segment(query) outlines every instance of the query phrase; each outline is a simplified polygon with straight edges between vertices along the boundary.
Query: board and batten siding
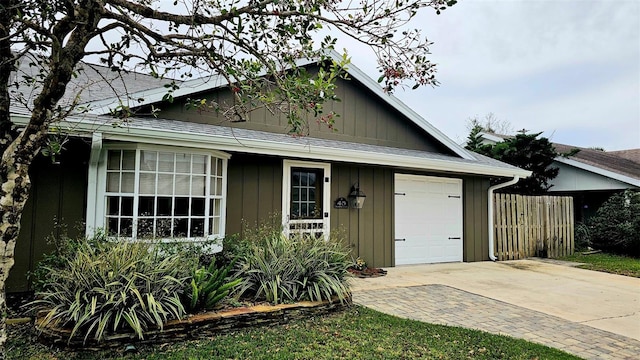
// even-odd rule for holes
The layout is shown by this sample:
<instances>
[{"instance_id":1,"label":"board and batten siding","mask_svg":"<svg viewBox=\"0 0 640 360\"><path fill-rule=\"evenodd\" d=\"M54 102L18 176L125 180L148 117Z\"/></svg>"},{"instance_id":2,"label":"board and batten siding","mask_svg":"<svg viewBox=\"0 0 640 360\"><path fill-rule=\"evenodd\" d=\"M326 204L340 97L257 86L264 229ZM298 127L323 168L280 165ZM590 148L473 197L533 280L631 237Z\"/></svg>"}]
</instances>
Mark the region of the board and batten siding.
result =
<instances>
[{"instance_id":1,"label":"board and batten siding","mask_svg":"<svg viewBox=\"0 0 640 360\"><path fill-rule=\"evenodd\" d=\"M389 168L348 164L333 164L332 169L332 201L340 197L348 198L352 186L357 182L366 196L365 202L362 209L331 209L331 229L343 233L354 257L360 257L366 261L368 265L376 267L391 266L394 260L393 225L393 170Z\"/></svg>"},{"instance_id":2,"label":"board and batten siding","mask_svg":"<svg viewBox=\"0 0 640 360\"><path fill-rule=\"evenodd\" d=\"M315 118L309 117L309 136L317 138L427 151L453 155L453 153L418 126L380 99L355 79L347 80L340 79L336 92L341 101L328 101L324 106L324 115L334 110L338 115L332 129L316 123ZM156 104L161 110L161 117L168 119L224 126L277 133L286 133L288 129L286 115L274 114L263 108L257 108L248 114L247 121L237 122L228 121L214 111L187 109L184 99L175 99L172 104L164 103ZM220 104L231 104L233 100L228 90L226 88L193 95L190 98L204 98Z\"/></svg>"},{"instance_id":3,"label":"board and batten siding","mask_svg":"<svg viewBox=\"0 0 640 360\"><path fill-rule=\"evenodd\" d=\"M32 186L29 198L25 206L21 222L21 230L16 244L15 255L15 262L7 281L7 292L18 292L30 290L27 275L29 271L33 271L37 263L45 253L50 253L55 247L46 240L52 235L59 236L65 231L69 237L77 237L84 233L84 227L83 223L85 218L88 165L90 149L87 143L78 139L72 139L65 147L65 151L55 158L60 164L53 164L50 158L40 156L35 159L30 171ZM57 223L63 226L58 228Z\"/></svg>"},{"instance_id":4,"label":"board and batten siding","mask_svg":"<svg viewBox=\"0 0 640 360\"><path fill-rule=\"evenodd\" d=\"M228 163L226 235L241 234L244 222L250 228L268 219L280 216L282 201L282 188L283 162L281 158L269 156L251 155L233 153Z\"/></svg>"},{"instance_id":5,"label":"board and batten siding","mask_svg":"<svg viewBox=\"0 0 640 360\"><path fill-rule=\"evenodd\" d=\"M478 177L462 177L463 181L463 232L464 236L463 247L463 262L470 262L489 260L488 251L488 197L487 192L490 185L488 178Z\"/></svg>"},{"instance_id":6,"label":"board and batten siding","mask_svg":"<svg viewBox=\"0 0 640 360\"><path fill-rule=\"evenodd\" d=\"M331 230L343 236L354 257L360 256L366 259L373 266L389 266L393 260L392 238L393 182L393 172L388 168L342 164L333 164L331 171L331 204L339 197L348 198L352 185L359 181L361 188L366 190L367 198L363 210L330 208ZM237 154L233 154L228 165L228 176L226 229L228 235L239 234L243 231L243 222L250 228L263 221L281 217L282 205L282 179L283 173L282 158Z\"/></svg>"},{"instance_id":7,"label":"board and batten siding","mask_svg":"<svg viewBox=\"0 0 640 360\"><path fill-rule=\"evenodd\" d=\"M370 266L381 267L395 266L394 239L394 173L406 173L387 167L381 167L342 163L333 163L331 170L331 203L340 197L348 198L352 186L357 182L366 195L365 203L363 209L330 209L331 217L331 230L344 238L354 257L362 257ZM229 162L229 170L227 212L227 235L241 233L243 221L250 226L270 217L279 216L282 208L282 158L234 154ZM463 261L468 262L488 260L487 190L489 186L489 178L418 172L410 172L418 175L439 176L463 179Z\"/></svg>"}]
</instances>

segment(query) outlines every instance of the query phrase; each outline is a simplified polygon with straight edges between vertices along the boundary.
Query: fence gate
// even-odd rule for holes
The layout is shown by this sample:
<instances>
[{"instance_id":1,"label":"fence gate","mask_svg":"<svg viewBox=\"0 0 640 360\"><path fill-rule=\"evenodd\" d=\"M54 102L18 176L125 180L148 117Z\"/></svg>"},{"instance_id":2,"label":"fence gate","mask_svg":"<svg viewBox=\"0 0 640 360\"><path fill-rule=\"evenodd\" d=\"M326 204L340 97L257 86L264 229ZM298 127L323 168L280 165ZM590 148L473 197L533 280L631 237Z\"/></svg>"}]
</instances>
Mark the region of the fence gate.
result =
<instances>
[{"instance_id":1,"label":"fence gate","mask_svg":"<svg viewBox=\"0 0 640 360\"><path fill-rule=\"evenodd\" d=\"M528 196L509 194L494 194L494 250L498 260L509 260L522 259L535 256L553 258L571 255L574 251L574 213L572 197L547 196Z\"/></svg>"}]
</instances>

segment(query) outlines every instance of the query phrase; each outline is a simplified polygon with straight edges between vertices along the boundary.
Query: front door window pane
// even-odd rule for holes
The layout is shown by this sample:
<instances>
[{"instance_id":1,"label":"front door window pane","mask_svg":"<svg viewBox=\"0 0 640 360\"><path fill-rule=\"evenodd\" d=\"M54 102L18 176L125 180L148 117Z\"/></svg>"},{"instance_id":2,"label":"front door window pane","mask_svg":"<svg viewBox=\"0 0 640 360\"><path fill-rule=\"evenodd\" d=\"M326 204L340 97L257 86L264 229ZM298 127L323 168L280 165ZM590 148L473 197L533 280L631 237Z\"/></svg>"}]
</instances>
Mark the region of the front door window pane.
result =
<instances>
[{"instance_id":1,"label":"front door window pane","mask_svg":"<svg viewBox=\"0 0 640 360\"><path fill-rule=\"evenodd\" d=\"M320 219L322 216L322 182L318 180L323 178L323 169L292 168L291 173L291 219Z\"/></svg>"}]
</instances>

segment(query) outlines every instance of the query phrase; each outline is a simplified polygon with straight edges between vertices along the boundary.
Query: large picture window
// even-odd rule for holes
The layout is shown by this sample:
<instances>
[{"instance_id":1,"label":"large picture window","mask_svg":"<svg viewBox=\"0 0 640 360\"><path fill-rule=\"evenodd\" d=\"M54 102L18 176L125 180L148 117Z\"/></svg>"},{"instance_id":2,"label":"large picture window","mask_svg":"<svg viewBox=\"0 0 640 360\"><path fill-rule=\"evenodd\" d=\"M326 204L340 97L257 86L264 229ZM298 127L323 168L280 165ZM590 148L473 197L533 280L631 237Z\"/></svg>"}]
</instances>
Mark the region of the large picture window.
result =
<instances>
[{"instance_id":1,"label":"large picture window","mask_svg":"<svg viewBox=\"0 0 640 360\"><path fill-rule=\"evenodd\" d=\"M226 163L226 159L209 154L149 150L143 149L110 149L107 153L107 165L105 201L105 226L108 235L135 239L150 238L181 238L192 239L223 236L223 209Z\"/></svg>"}]
</instances>

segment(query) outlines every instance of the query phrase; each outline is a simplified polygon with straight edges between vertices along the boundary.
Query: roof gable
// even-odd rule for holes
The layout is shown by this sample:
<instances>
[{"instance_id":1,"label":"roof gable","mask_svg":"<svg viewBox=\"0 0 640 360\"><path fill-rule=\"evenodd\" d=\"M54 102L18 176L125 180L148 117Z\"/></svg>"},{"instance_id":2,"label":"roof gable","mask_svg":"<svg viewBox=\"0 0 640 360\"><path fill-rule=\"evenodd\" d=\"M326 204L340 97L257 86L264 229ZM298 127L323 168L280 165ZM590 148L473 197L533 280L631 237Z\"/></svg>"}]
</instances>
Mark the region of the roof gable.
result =
<instances>
[{"instance_id":1,"label":"roof gable","mask_svg":"<svg viewBox=\"0 0 640 360\"><path fill-rule=\"evenodd\" d=\"M393 95L385 93L379 84L354 65L349 65L347 73L365 87L375 98L390 106L453 153L465 159L475 159L472 154L449 138ZM211 76L182 82L179 89L174 90L172 94L174 98L184 97L217 89L229 85L223 76ZM167 91L166 87L162 86L137 92L130 94L129 99L142 99L131 106L140 106L149 105L161 102ZM115 107L119 105L119 100L114 98L89 102L85 105L90 107L89 112L97 115L109 113ZM316 59L303 59L298 62L297 66L305 66L317 63ZM340 54L331 51L330 56L336 60L340 60Z\"/></svg>"}]
</instances>

